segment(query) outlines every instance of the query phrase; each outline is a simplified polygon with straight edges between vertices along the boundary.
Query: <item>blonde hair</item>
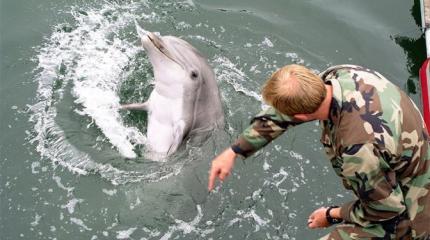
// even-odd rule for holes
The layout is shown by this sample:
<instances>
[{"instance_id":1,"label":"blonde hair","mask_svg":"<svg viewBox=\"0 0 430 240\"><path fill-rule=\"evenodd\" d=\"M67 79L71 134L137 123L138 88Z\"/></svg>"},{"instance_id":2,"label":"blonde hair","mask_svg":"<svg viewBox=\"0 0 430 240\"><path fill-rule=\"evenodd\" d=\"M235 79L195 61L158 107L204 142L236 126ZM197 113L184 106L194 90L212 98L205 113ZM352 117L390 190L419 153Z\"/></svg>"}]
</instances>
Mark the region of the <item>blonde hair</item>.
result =
<instances>
[{"instance_id":1,"label":"blonde hair","mask_svg":"<svg viewBox=\"0 0 430 240\"><path fill-rule=\"evenodd\" d=\"M304 66L292 64L294 65L287 65L276 71L266 82L262 91L263 98L267 104L271 105L280 112L287 115L292 116L296 114L305 114L314 113L320 106L326 96L326 89L324 83L320 77Z\"/></svg>"}]
</instances>

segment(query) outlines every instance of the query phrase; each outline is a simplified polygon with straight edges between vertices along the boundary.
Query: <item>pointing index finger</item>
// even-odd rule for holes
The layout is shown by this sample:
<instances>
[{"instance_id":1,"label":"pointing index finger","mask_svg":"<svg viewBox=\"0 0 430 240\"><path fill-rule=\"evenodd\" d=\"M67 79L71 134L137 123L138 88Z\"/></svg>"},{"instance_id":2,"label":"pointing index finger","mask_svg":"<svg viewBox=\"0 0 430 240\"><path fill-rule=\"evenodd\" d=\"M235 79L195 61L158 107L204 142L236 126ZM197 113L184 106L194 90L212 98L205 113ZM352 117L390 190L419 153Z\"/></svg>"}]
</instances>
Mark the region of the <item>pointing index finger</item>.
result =
<instances>
[{"instance_id":1,"label":"pointing index finger","mask_svg":"<svg viewBox=\"0 0 430 240\"><path fill-rule=\"evenodd\" d=\"M216 178L217 172L217 170L213 168L211 168L208 184L208 191L212 191L214 187L214 183Z\"/></svg>"}]
</instances>

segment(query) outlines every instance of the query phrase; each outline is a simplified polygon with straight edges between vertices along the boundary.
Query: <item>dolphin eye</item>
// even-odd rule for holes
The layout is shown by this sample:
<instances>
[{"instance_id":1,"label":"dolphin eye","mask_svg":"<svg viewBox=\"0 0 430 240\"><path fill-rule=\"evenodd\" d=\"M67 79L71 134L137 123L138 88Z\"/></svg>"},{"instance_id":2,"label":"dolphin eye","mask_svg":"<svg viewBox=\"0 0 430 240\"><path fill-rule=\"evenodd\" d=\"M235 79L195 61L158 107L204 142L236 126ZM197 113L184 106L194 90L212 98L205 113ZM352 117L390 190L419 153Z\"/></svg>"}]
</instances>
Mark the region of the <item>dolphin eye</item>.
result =
<instances>
[{"instance_id":1,"label":"dolphin eye","mask_svg":"<svg viewBox=\"0 0 430 240\"><path fill-rule=\"evenodd\" d=\"M192 71L191 74L191 78L197 78L198 76L198 72L196 71Z\"/></svg>"}]
</instances>

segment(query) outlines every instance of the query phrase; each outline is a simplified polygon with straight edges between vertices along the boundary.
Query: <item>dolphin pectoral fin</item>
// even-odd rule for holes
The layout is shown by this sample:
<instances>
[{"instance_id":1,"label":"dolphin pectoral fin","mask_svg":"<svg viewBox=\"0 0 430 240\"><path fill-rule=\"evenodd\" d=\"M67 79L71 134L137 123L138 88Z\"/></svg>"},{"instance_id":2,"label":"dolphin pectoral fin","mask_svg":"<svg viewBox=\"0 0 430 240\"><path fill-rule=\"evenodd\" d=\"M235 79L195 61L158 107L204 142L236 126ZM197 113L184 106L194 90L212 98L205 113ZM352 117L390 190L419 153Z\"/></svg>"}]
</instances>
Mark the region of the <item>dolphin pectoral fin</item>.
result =
<instances>
[{"instance_id":1,"label":"dolphin pectoral fin","mask_svg":"<svg viewBox=\"0 0 430 240\"><path fill-rule=\"evenodd\" d=\"M182 141L184 136L185 126L186 125L184 121L183 120L179 120L174 126L173 131L173 136L172 143L167 153L167 155L169 155L177 150Z\"/></svg>"},{"instance_id":2,"label":"dolphin pectoral fin","mask_svg":"<svg viewBox=\"0 0 430 240\"><path fill-rule=\"evenodd\" d=\"M120 108L122 110L144 110L144 111L148 110L148 101L147 101L143 103L136 103L121 105Z\"/></svg>"}]
</instances>

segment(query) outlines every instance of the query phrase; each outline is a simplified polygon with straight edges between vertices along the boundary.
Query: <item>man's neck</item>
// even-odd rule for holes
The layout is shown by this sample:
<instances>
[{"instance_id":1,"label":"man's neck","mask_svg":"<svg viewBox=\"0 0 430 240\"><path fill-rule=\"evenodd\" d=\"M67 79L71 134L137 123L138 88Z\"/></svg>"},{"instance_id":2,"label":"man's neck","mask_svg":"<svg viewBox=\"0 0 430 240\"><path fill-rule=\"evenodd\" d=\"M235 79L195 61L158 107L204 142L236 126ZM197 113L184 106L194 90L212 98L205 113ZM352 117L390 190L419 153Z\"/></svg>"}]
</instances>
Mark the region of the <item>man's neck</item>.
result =
<instances>
[{"instance_id":1,"label":"man's neck","mask_svg":"<svg viewBox=\"0 0 430 240\"><path fill-rule=\"evenodd\" d=\"M332 85L325 85L327 91L326 96L322 103L320 107L317 111L317 119L322 120L327 120L329 117L331 103L333 95Z\"/></svg>"}]
</instances>

